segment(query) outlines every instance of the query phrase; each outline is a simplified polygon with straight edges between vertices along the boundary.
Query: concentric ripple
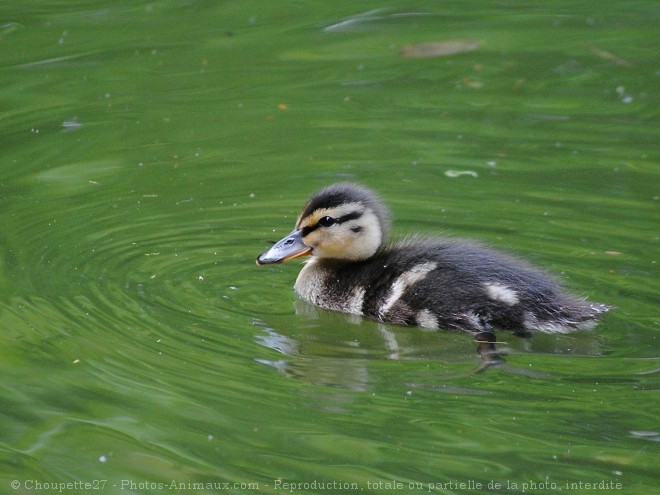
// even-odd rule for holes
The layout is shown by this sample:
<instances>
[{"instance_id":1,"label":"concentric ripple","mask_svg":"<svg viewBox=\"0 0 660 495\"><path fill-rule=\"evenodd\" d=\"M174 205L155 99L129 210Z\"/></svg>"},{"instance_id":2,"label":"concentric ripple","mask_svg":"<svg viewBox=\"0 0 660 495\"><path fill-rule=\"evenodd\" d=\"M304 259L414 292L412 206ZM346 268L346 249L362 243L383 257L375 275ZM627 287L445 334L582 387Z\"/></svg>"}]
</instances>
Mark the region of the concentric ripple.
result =
<instances>
[{"instance_id":1,"label":"concentric ripple","mask_svg":"<svg viewBox=\"0 0 660 495\"><path fill-rule=\"evenodd\" d=\"M13 330L25 338L32 333L36 340L54 333L94 332L100 340L106 339L108 329L128 348L143 345L144 334L152 334L152 342L159 339L179 342L189 339L197 343L221 336L225 329L235 327L234 320L248 322L258 298L248 277L257 272L253 253L241 248L246 237L245 216L255 215L249 204L225 206L211 203L209 208L201 208L193 202L166 203L163 199L134 194L126 198L111 198L98 191L81 196L78 189L72 197L42 204L41 209L22 209L19 202L12 202L7 229L13 236L1 239L0 253L5 276L1 278L5 313L11 313L17 322ZM238 345L241 339L230 338L217 344L225 352ZM254 245L259 246L264 242L255 239Z\"/></svg>"}]
</instances>

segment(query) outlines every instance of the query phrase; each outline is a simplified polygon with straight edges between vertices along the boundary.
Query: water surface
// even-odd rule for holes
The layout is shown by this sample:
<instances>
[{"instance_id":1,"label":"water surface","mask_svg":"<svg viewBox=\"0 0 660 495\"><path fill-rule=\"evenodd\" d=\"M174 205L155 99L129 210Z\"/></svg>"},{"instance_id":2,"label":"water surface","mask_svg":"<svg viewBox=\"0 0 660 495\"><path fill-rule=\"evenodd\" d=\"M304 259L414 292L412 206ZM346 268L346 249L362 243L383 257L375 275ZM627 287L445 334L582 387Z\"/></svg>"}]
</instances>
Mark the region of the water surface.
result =
<instances>
[{"instance_id":1,"label":"water surface","mask_svg":"<svg viewBox=\"0 0 660 495\"><path fill-rule=\"evenodd\" d=\"M446 2L211 2L183 1L87 3L5 2L0 19L0 216L0 492L196 493L456 493L594 493L593 486L617 493L657 493L658 399L658 124L657 5L644 0L603 6L592 1L513 4ZM594 332L526 339L498 334L508 354L506 364L478 374L474 343L468 335L395 327L319 310L296 300L291 288L300 264L257 268L255 255L289 231L308 194L336 180L355 180L377 188L393 209L395 236L416 232L471 237L526 258L552 272L576 293L617 306Z\"/></svg>"}]
</instances>

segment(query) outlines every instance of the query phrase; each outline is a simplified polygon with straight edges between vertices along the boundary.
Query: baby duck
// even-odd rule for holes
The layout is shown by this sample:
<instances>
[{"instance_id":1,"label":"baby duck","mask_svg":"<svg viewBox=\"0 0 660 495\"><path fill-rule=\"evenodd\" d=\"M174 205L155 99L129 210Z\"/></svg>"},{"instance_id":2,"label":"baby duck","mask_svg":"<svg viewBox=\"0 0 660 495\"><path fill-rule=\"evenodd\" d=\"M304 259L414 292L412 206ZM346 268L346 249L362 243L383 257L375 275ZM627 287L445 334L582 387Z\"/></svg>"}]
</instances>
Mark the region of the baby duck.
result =
<instances>
[{"instance_id":1,"label":"baby duck","mask_svg":"<svg viewBox=\"0 0 660 495\"><path fill-rule=\"evenodd\" d=\"M594 327L599 314L610 309L607 305L589 302L564 292L559 285L544 273L521 261L468 241L422 237L409 237L391 244L387 242L390 225L388 210L376 194L368 188L351 183L336 183L314 194L305 205L292 232L259 256L256 261L258 265L276 264L307 255L312 256L298 275L294 288L301 298L322 308L360 315L388 323L417 326L429 329L457 329L477 334L488 333L495 329L509 330L518 335L529 336L533 330L549 333L561 333Z\"/></svg>"}]
</instances>

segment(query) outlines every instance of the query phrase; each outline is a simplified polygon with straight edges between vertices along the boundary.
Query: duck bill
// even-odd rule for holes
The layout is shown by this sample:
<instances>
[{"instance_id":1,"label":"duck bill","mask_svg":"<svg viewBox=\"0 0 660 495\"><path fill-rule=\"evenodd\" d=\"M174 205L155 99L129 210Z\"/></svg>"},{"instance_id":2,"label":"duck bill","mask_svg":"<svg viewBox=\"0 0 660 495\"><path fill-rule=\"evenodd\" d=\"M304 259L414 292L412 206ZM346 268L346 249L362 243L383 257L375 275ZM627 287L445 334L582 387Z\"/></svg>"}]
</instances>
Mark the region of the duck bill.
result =
<instances>
[{"instance_id":1,"label":"duck bill","mask_svg":"<svg viewBox=\"0 0 660 495\"><path fill-rule=\"evenodd\" d=\"M300 230L293 230L290 234L279 241L269 249L257 257L256 261L257 265L262 265L282 263L300 257L312 254L312 248L304 244Z\"/></svg>"}]
</instances>

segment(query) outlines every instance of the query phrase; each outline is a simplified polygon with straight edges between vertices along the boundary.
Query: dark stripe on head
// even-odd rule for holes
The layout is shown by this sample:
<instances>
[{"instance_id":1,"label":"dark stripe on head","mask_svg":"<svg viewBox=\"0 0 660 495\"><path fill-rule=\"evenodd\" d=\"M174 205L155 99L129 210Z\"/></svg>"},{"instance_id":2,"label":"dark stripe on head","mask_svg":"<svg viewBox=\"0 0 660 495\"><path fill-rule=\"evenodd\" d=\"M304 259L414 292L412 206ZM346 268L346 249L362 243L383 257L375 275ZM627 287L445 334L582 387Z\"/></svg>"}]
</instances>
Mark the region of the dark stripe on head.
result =
<instances>
[{"instance_id":1,"label":"dark stripe on head","mask_svg":"<svg viewBox=\"0 0 660 495\"><path fill-rule=\"evenodd\" d=\"M322 208L332 208L349 203L359 203L372 210L380 221L383 239L387 238L389 231L389 213L377 195L371 190L361 185L349 183L338 183L329 186L313 195L308 201L301 214L300 218L304 218L310 215L315 211Z\"/></svg>"},{"instance_id":2,"label":"dark stripe on head","mask_svg":"<svg viewBox=\"0 0 660 495\"><path fill-rule=\"evenodd\" d=\"M334 219L336 224L340 224L345 222L359 218L362 216L362 212L355 211ZM315 224L310 226L304 227L301 231L301 235L304 237L315 230L322 226L318 222Z\"/></svg>"},{"instance_id":3,"label":"dark stripe on head","mask_svg":"<svg viewBox=\"0 0 660 495\"><path fill-rule=\"evenodd\" d=\"M335 219L337 223L341 224L342 223L359 218L362 216L362 212L358 211L353 211L355 212L352 212Z\"/></svg>"}]
</instances>

